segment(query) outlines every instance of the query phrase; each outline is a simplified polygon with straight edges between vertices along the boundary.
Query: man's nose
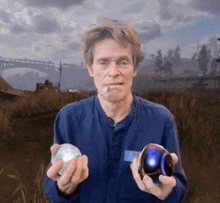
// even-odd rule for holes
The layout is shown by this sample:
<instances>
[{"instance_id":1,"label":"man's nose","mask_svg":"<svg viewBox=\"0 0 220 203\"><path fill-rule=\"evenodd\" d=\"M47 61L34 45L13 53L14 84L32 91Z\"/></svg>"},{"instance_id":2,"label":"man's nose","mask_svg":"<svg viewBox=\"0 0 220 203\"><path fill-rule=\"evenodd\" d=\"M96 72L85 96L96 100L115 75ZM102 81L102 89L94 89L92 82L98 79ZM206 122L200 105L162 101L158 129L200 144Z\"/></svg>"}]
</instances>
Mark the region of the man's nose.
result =
<instances>
[{"instance_id":1,"label":"man's nose","mask_svg":"<svg viewBox=\"0 0 220 203\"><path fill-rule=\"evenodd\" d=\"M111 77L115 77L119 75L118 67L116 63L114 62L113 61L110 65L109 70L109 76Z\"/></svg>"}]
</instances>

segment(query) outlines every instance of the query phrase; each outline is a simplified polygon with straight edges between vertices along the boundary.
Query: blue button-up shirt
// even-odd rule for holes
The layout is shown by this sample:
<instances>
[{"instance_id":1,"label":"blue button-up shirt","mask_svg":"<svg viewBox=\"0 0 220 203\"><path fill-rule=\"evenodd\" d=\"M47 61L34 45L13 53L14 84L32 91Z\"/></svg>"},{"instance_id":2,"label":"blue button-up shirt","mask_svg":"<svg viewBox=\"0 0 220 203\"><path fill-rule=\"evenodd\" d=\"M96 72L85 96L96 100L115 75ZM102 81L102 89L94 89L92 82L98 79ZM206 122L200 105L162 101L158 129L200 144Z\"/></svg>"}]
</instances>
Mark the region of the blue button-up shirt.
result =
<instances>
[{"instance_id":1,"label":"blue button-up shirt","mask_svg":"<svg viewBox=\"0 0 220 203\"><path fill-rule=\"evenodd\" d=\"M174 203L181 202L184 196L184 192L186 185L186 177L183 169L180 155L178 135L174 117L169 110L165 107L137 96L133 95L134 99L130 113L121 121L115 125L113 120L107 116L102 108L97 96L91 97L78 102L69 104L61 109L56 118L54 128L54 143L62 144L63 143L70 143L76 146L80 149L81 153L87 155L88 161L89 175L87 179L80 183L72 195L66 197L58 190L56 182L48 178L45 173L44 190L45 194L52 202L57 203L75 202L86 203L136 203L165 202ZM132 154L136 154L142 150L148 143L153 143L160 144L171 153L176 153L179 159L174 175L177 183L172 192L163 202L153 195L146 192L141 191L138 187L133 177L130 167L131 162L134 157Z\"/></svg>"}]
</instances>

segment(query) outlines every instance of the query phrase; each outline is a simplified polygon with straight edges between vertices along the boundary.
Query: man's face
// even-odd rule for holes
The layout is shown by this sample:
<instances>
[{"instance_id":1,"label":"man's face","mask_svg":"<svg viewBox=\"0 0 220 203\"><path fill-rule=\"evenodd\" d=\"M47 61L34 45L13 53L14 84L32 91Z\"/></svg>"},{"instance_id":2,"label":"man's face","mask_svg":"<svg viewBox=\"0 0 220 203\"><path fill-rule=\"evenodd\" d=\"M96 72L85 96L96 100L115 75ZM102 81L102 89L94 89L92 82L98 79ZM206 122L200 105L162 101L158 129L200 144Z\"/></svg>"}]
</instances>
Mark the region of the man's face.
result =
<instances>
[{"instance_id":1,"label":"man's face","mask_svg":"<svg viewBox=\"0 0 220 203\"><path fill-rule=\"evenodd\" d=\"M99 94L107 87L109 87L108 91L102 96L107 100L114 102L125 99L125 97L131 94L131 89L133 78L137 75L137 71L134 71L134 68L132 59L132 55L130 45L126 47L121 46L118 42L112 39L107 39L96 44L94 48L93 59L93 63L88 69L90 76L94 77L94 82Z\"/></svg>"}]
</instances>

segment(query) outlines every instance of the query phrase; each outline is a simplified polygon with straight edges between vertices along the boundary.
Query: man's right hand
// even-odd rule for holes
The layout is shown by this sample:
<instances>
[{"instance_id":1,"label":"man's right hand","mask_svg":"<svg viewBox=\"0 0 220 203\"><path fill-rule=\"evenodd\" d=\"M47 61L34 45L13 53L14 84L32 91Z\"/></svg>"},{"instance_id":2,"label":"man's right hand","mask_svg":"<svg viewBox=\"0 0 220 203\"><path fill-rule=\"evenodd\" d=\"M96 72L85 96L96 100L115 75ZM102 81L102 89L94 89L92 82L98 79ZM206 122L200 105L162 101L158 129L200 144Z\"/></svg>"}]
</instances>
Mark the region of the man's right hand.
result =
<instances>
[{"instance_id":1,"label":"man's right hand","mask_svg":"<svg viewBox=\"0 0 220 203\"><path fill-rule=\"evenodd\" d=\"M58 173L61 169L63 165L63 161L61 160L54 163L52 165L47 172L47 176L52 179L52 180L57 181L57 185L60 191L66 195L69 195L73 193L76 189L79 183L83 181L88 178L89 173L88 164L88 157L85 155L83 155L74 160L73 159L69 161L66 171L60 176ZM51 152L51 156L52 155L59 145L55 144L50 147Z\"/></svg>"}]
</instances>

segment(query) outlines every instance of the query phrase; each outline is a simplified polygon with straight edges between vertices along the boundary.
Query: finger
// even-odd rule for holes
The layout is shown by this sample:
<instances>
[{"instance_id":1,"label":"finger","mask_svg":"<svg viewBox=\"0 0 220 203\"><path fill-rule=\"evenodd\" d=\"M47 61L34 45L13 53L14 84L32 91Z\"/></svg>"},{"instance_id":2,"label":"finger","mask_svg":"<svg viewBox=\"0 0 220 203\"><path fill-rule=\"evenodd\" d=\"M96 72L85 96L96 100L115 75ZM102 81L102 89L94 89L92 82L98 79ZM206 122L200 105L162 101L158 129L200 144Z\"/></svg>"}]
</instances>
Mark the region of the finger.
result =
<instances>
[{"instance_id":1,"label":"finger","mask_svg":"<svg viewBox=\"0 0 220 203\"><path fill-rule=\"evenodd\" d=\"M138 185L139 189L143 190L141 191L146 191L147 188L146 187L141 179L141 178L138 172L138 167L139 167L137 163L138 162L137 158L135 158L130 166L134 180L135 180L137 185Z\"/></svg>"},{"instance_id":2,"label":"finger","mask_svg":"<svg viewBox=\"0 0 220 203\"><path fill-rule=\"evenodd\" d=\"M88 157L85 155L83 155L84 161L84 169L88 167Z\"/></svg>"},{"instance_id":3,"label":"finger","mask_svg":"<svg viewBox=\"0 0 220 203\"><path fill-rule=\"evenodd\" d=\"M153 182L152 178L150 176L146 175L144 175L143 180L144 183L147 191L148 192L156 196L158 196L161 192L160 188L155 184Z\"/></svg>"},{"instance_id":4,"label":"finger","mask_svg":"<svg viewBox=\"0 0 220 203\"><path fill-rule=\"evenodd\" d=\"M81 179L81 175L83 168L84 164L84 160L83 156L79 157L77 159L76 169L73 176L72 177L71 181L74 185L78 184L82 181Z\"/></svg>"},{"instance_id":5,"label":"finger","mask_svg":"<svg viewBox=\"0 0 220 203\"><path fill-rule=\"evenodd\" d=\"M73 193L76 188L72 185L70 186L66 189L65 190L65 194L69 195Z\"/></svg>"},{"instance_id":6,"label":"finger","mask_svg":"<svg viewBox=\"0 0 220 203\"><path fill-rule=\"evenodd\" d=\"M54 180L58 180L60 178L60 174L59 176L58 173L61 169L63 165L63 161L61 160L59 161L58 161L53 164L52 165L47 172L47 176L52 179Z\"/></svg>"},{"instance_id":7,"label":"finger","mask_svg":"<svg viewBox=\"0 0 220 203\"><path fill-rule=\"evenodd\" d=\"M176 180L172 175L171 177L160 175L159 177L159 181L165 186L167 186L174 187L176 184Z\"/></svg>"},{"instance_id":8,"label":"finger","mask_svg":"<svg viewBox=\"0 0 220 203\"><path fill-rule=\"evenodd\" d=\"M88 163L88 157L85 155L83 155L84 160L84 164L82 174L82 179L86 179L87 178L89 174Z\"/></svg>"},{"instance_id":9,"label":"finger","mask_svg":"<svg viewBox=\"0 0 220 203\"><path fill-rule=\"evenodd\" d=\"M174 153L172 153L170 154L173 160L174 165L176 165L178 162L178 156Z\"/></svg>"},{"instance_id":10,"label":"finger","mask_svg":"<svg viewBox=\"0 0 220 203\"><path fill-rule=\"evenodd\" d=\"M53 144L50 148L51 153L53 153L59 146L59 144Z\"/></svg>"},{"instance_id":11,"label":"finger","mask_svg":"<svg viewBox=\"0 0 220 203\"><path fill-rule=\"evenodd\" d=\"M69 184L62 185L62 184L58 179L57 184L57 185L59 189L62 193L67 194L65 195L71 194L71 191L73 191L74 187L72 184L73 183L67 183Z\"/></svg>"},{"instance_id":12,"label":"finger","mask_svg":"<svg viewBox=\"0 0 220 203\"><path fill-rule=\"evenodd\" d=\"M76 165L77 161L73 159L71 159L68 164L66 169L62 175L59 181L60 181L61 185L64 186L70 182L73 175L76 169Z\"/></svg>"},{"instance_id":13,"label":"finger","mask_svg":"<svg viewBox=\"0 0 220 203\"><path fill-rule=\"evenodd\" d=\"M139 167L140 165L141 153L137 158L137 163Z\"/></svg>"}]
</instances>

